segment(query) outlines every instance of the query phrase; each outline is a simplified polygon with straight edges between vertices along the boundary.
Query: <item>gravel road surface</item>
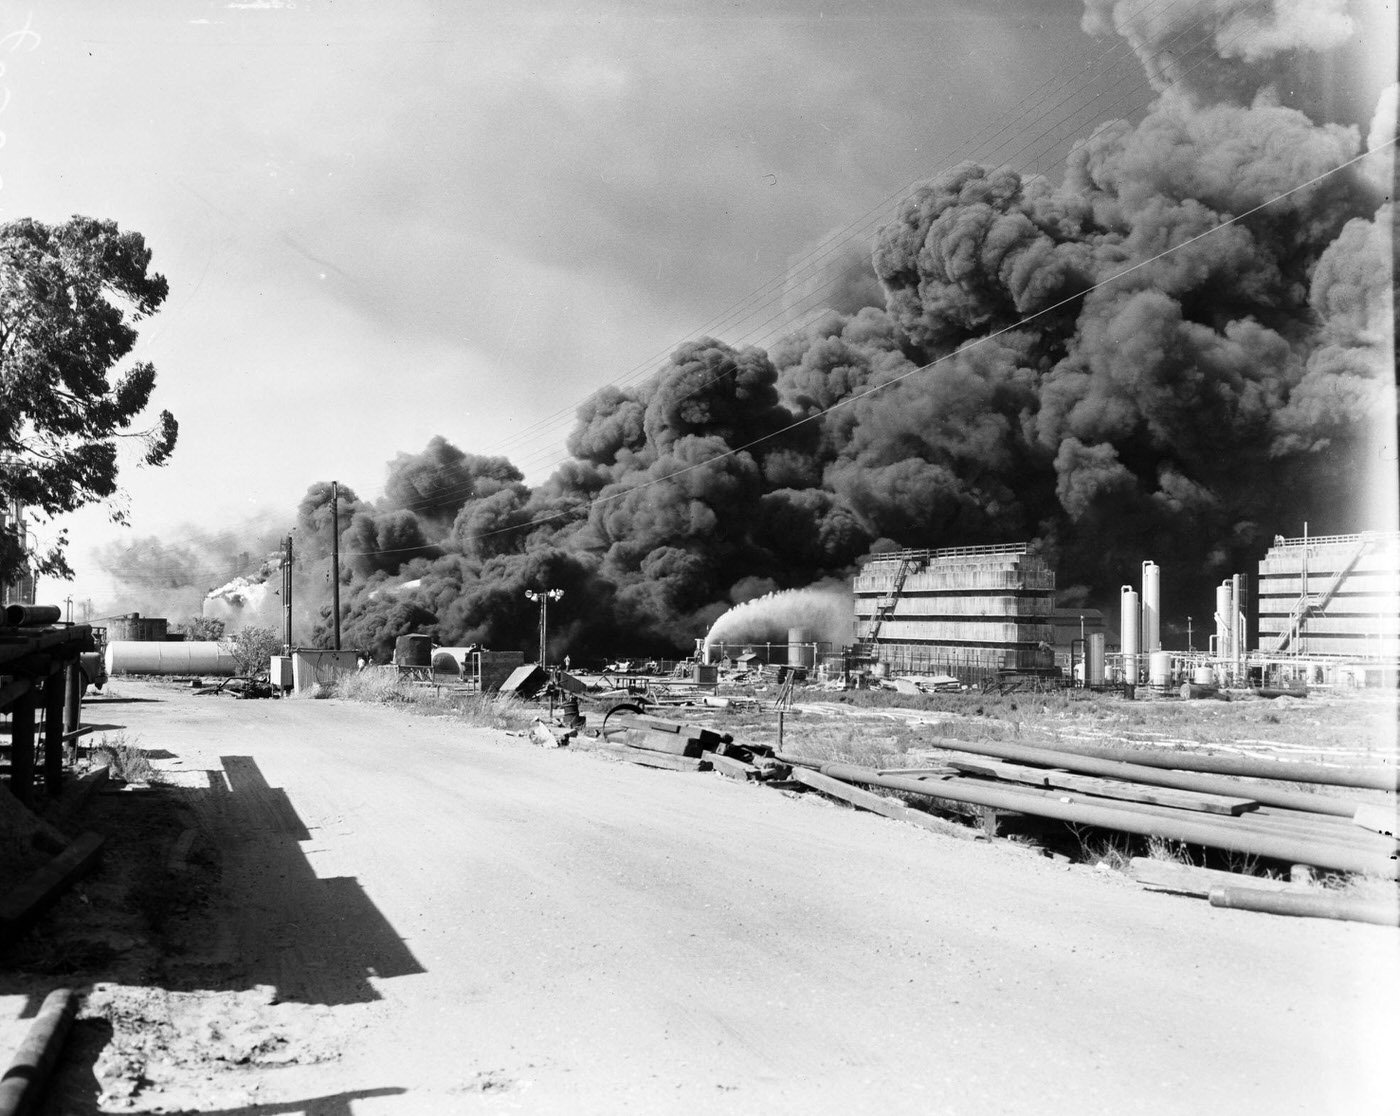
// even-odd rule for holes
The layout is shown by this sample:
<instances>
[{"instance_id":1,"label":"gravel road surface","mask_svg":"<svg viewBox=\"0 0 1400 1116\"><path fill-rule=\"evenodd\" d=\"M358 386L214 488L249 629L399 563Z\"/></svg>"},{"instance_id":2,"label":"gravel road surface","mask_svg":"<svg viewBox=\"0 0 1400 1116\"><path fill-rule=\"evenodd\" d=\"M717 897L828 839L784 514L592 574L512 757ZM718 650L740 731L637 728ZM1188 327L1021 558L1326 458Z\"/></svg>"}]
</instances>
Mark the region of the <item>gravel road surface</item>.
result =
<instances>
[{"instance_id":1,"label":"gravel road surface","mask_svg":"<svg viewBox=\"0 0 1400 1116\"><path fill-rule=\"evenodd\" d=\"M1205 901L1142 891L1120 875L1054 862L1007 842L962 842L825 802L705 774L656 771L400 709L323 700L242 701L121 682L119 692L153 699L109 706L100 713L182 784L185 832L160 859L195 880L203 863L217 883L201 916L166 926L160 987L97 986L85 1014L107 1020L114 1050L141 1030L166 1032L166 1065L129 1068L127 1088L110 1050L91 1068L104 1090L98 1111L377 1113L1194 1113L1393 1112L1400 935L1385 928L1212 909ZM236 1034L249 1035L248 1058L227 1053Z\"/></svg>"}]
</instances>

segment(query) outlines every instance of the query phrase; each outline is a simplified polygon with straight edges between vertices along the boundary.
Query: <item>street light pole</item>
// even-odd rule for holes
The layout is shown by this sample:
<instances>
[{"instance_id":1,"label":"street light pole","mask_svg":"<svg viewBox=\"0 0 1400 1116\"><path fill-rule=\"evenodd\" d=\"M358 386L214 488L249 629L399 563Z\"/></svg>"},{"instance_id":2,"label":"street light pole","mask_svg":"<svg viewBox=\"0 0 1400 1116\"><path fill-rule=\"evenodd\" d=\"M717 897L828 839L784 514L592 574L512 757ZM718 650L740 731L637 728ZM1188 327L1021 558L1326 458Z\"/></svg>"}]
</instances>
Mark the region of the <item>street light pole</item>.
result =
<instances>
[{"instance_id":1,"label":"street light pole","mask_svg":"<svg viewBox=\"0 0 1400 1116\"><path fill-rule=\"evenodd\" d=\"M525 594L528 599L539 602L540 606L539 635L539 666L544 669L546 662L547 632L547 606L549 600L560 600L564 594L563 589L549 589L540 591L526 590Z\"/></svg>"}]
</instances>

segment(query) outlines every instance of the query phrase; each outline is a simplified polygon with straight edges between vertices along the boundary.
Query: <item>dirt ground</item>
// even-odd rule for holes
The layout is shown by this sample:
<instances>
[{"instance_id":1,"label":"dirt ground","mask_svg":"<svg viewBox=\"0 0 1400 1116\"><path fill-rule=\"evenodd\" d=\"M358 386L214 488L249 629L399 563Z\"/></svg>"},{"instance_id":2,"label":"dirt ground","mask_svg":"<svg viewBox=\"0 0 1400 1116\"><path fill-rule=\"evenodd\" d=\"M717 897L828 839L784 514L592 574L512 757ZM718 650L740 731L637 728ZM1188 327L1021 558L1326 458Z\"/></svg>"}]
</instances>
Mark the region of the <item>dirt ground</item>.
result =
<instances>
[{"instance_id":1,"label":"dirt ground","mask_svg":"<svg viewBox=\"0 0 1400 1116\"><path fill-rule=\"evenodd\" d=\"M85 711L103 734L141 749L160 778L98 793L69 826L110 834L104 862L0 960L0 1053L15 1048L49 988L80 987L85 1000L45 1114L140 1112L228 1114L796 1112L1394 1112L1393 1050L1399 1045L1400 933L1385 928L1218 910L1199 900L1141 891L1121 875L1048 859L1010 842L967 843L807 797L701 774L649 770L401 709L330 701L239 701L127 681Z\"/></svg>"}]
</instances>

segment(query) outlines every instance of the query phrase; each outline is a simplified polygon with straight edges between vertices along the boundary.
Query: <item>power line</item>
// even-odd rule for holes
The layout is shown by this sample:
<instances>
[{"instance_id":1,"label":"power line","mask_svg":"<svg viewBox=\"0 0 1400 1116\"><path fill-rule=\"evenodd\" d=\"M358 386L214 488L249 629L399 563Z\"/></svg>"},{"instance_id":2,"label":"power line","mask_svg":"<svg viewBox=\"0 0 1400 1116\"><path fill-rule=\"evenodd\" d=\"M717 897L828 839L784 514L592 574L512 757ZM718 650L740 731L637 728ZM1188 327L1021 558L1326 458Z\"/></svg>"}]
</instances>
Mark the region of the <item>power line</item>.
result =
<instances>
[{"instance_id":1,"label":"power line","mask_svg":"<svg viewBox=\"0 0 1400 1116\"><path fill-rule=\"evenodd\" d=\"M625 498L633 493L674 479L769 442L807 424L980 347L1113 283L1151 264L1166 258L1342 171L1397 143L1394 136L1387 140L1306 181L1264 201L1152 256L1125 267L1077 292L984 336L968 342L951 352L852 394L831 405L796 420L783 428L666 474L633 484L609 495L595 497L587 503L589 509ZM457 541L470 541L543 525L576 514L571 510L539 517L524 523L477 534ZM382 554L405 553L426 548L410 547L364 553Z\"/></svg>"}]
</instances>

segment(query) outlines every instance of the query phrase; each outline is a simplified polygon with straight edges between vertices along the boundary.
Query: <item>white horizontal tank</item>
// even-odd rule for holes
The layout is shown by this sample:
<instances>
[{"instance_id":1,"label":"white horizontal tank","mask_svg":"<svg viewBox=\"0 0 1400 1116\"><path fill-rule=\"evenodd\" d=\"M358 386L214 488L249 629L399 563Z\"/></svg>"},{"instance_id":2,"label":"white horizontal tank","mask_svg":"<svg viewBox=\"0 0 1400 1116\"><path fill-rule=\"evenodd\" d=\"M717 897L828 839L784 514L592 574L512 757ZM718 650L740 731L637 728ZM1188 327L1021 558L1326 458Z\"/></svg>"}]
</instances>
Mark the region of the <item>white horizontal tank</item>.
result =
<instances>
[{"instance_id":1,"label":"white horizontal tank","mask_svg":"<svg viewBox=\"0 0 1400 1116\"><path fill-rule=\"evenodd\" d=\"M109 675L130 674L178 675L185 674L232 676L236 673L236 663L232 650L227 646L213 641L114 641L107 645L105 653L106 670Z\"/></svg>"}]
</instances>

